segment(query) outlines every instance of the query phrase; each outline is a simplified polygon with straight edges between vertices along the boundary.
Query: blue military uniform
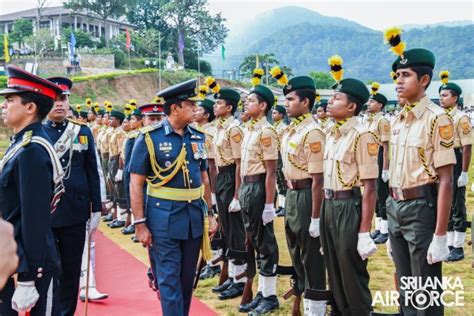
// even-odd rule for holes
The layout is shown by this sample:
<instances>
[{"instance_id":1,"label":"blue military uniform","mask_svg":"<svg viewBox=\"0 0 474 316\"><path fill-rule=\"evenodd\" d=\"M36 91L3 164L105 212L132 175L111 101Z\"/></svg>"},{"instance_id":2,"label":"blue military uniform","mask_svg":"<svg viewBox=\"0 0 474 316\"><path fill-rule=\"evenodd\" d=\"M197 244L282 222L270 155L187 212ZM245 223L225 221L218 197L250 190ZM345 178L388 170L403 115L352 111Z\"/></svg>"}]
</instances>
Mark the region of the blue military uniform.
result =
<instances>
[{"instance_id":1,"label":"blue military uniform","mask_svg":"<svg viewBox=\"0 0 474 316\"><path fill-rule=\"evenodd\" d=\"M0 207L2 218L13 225L19 260L18 272L18 282L34 281L34 285L39 295L39 299L31 310L30 315L46 315L46 311L51 315L59 315L57 295L57 284L58 257L51 227L51 213L54 209L52 202L56 196L55 191L55 183L60 185L61 177L60 166L49 139L42 126L41 122L35 122L25 127L13 136L9 147L0 164ZM26 92L32 92L54 99L56 94L60 93L61 89L52 83L43 79L30 74L14 66L8 66L7 70L9 77L7 88L0 92L1 95L20 95ZM12 308L12 298L16 290L13 278L10 278L4 288L0 293L0 316L18 315ZM44 106L37 103L38 107Z\"/></svg>"},{"instance_id":2,"label":"blue military uniform","mask_svg":"<svg viewBox=\"0 0 474 316\"><path fill-rule=\"evenodd\" d=\"M203 231L203 219L205 207L202 197L203 191L201 180L201 173L207 169L204 134L190 126L186 126L183 136L176 133L166 119L160 124L143 128L134 146L129 167L130 173L146 176L148 181L147 192L145 204L146 224L152 235L154 254L156 263L155 274L157 278L160 292L163 315L188 315L192 294L192 288L200 247ZM177 100L185 100L193 94L186 95L186 90L194 91L196 79L161 91L165 99L180 96ZM178 171L173 177L167 177L174 170ZM161 186L156 184L161 181L157 178L164 179ZM158 168L162 171L157 175Z\"/></svg>"},{"instance_id":3,"label":"blue military uniform","mask_svg":"<svg viewBox=\"0 0 474 316\"><path fill-rule=\"evenodd\" d=\"M100 212L102 207L99 171L100 166L91 130L84 124L66 120L59 122L49 120L44 123L44 128L59 156L65 175L64 180L65 192L57 206L57 210L52 216L52 227L61 263L60 284L60 299L62 316L73 315L76 310L82 257L85 241L86 223L90 216L90 212ZM63 87L63 94L69 94L69 90L72 86L72 82L66 78L55 77L48 79Z\"/></svg>"}]
</instances>

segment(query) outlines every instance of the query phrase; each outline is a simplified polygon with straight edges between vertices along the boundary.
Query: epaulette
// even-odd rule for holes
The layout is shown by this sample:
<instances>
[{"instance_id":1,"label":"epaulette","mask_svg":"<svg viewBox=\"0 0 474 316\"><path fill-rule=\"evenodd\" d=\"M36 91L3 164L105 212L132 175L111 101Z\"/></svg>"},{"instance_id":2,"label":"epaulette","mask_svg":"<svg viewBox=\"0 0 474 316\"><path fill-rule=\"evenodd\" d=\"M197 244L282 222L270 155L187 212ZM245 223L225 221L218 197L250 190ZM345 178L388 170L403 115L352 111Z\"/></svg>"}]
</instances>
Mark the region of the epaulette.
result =
<instances>
[{"instance_id":1,"label":"epaulette","mask_svg":"<svg viewBox=\"0 0 474 316\"><path fill-rule=\"evenodd\" d=\"M80 125L86 125L86 124L73 119L70 119L69 117L68 121L75 124Z\"/></svg>"},{"instance_id":2,"label":"epaulette","mask_svg":"<svg viewBox=\"0 0 474 316\"><path fill-rule=\"evenodd\" d=\"M354 129L356 129L359 133L360 134L367 133L368 131L368 130L367 126L366 126L362 124L355 124Z\"/></svg>"},{"instance_id":3,"label":"epaulette","mask_svg":"<svg viewBox=\"0 0 474 316\"><path fill-rule=\"evenodd\" d=\"M135 130L135 131L130 132L127 138L132 139L136 138L140 135L140 131L139 130Z\"/></svg>"},{"instance_id":4,"label":"epaulette","mask_svg":"<svg viewBox=\"0 0 474 316\"><path fill-rule=\"evenodd\" d=\"M33 135L33 131L29 130L31 131L26 131L23 136L21 146L24 147L25 147L30 144Z\"/></svg>"},{"instance_id":5,"label":"epaulette","mask_svg":"<svg viewBox=\"0 0 474 316\"><path fill-rule=\"evenodd\" d=\"M154 124L152 125L146 126L139 129L140 133L145 134L157 129L163 126L161 125L163 124Z\"/></svg>"},{"instance_id":6,"label":"epaulette","mask_svg":"<svg viewBox=\"0 0 474 316\"><path fill-rule=\"evenodd\" d=\"M445 110L441 107L432 102L431 102L427 105L427 109L428 109L432 112L437 115L437 116L442 114L446 114Z\"/></svg>"}]
</instances>

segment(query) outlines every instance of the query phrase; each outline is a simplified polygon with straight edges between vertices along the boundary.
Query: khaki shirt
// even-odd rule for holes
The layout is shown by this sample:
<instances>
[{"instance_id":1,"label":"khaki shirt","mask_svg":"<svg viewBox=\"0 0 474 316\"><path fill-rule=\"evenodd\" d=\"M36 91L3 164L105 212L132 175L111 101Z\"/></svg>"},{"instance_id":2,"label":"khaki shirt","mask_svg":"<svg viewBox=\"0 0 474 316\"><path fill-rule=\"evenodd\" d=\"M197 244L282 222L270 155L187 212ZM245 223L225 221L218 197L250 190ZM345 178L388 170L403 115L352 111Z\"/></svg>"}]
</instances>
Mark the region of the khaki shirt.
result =
<instances>
[{"instance_id":1,"label":"khaki shirt","mask_svg":"<svg viewBox=\"0 0 474 316\"><path fill-rule=\"evenodd\" d=\"M280 140L286 130L288 126L283 120L281 120L277 122L274 122L273 126L275 130L276 130Z\"/></svg>"},{"instance_id":2,"label":"khaki shirt","mask_svg":"<svg viewBox=\"0 0 474 316\"><path fill-rule=\"evenodd\" d=\"M369 115L369 116L366 123L370 132L374 133L378 140L380 145L385 142L389 142L390 138L390 123L387 118L385 118L382 112L379 112L374 115Z\"/></svg>"},{"instance_id":3,"label":"khaki shirt","mask_svg":"<svg viewBox=\"0 0 474 316\"><path fill-rule=\"evenodd\" d=\"M455 164L456 161L453 149L454 141L454 131L452 122L445 113L443 109L431 102L432 101L425 95L413 109L406 114L404 110L399 113L393 122L390 142L391 150L389 173L389 185L394 188L401 189L405 189L435 182L437 178L436 168L448 165Z\"/></svg>"},{"instance_id":4,"label":"khaki shirt","mask_svg":"<svg viewBox=\"0 0 474 316\"><path fill-rule=\"evenodd\" d=\"M324 188L338 191L351 189L362 185L361 180L374 179L378 178L378 166L377 162L378 148L378 143L374 137L363 124L359 123L356 117L352 117L340 127L331 131L327 136L324 157Z\"/></svg>"},{"instance_id":5,"label":"khaki shirt","mask_svg":"<svg viewBox=\"0 0 474 316\"><path fill-rule=\"evenodd\" d=\"M108 154L110 150L110 137L114 130L112 127L107 127L102 136L100 142L100 148L101 154Z\"/></svg>"},{"instance_id":6,"label":"khaki shirt","mask_svg":"<svg viewBox=\"0 0 474 316\"><path fill-rule=\"evenodd\" d=\"M266 169L264 161L269 160L278 160L279 143L278 134L265 117L264 117L257 121L253 121L247 125L248 127L248 132L244 136L242 148L241 176L260 174L266 172Z\"/></svg>"},{"instance_id":7,"label":"khaki shirt","mask_svg":"<svg viewBox=\"0 0 474 316\"><path fill-rule=\"evenodd\" d=\"M462 111L454 107L449 111L448 116L452 119L454 126L454 148L458 148L463 146L472 145L472 128L470 120L468 116Z\"/></svg>"},{"instance_id":8,"label":"khaki shirt","mask_svg":"<svg viewBox=\"0 0 474 316\"><path fill-rule=\"evenodd\" d=\"M116 128L110 135L109 142L109 148L110 156L116 156L120 154L123 147L124 140L126 139L126 135L124 131L120 128Z\"/></svg>"},{"instance_id":9,"label":"khaki shirt","mask_svg":"<svg viewBox=\"0 0 474 316\"><path fill-rule=\"evenodd\" d=\"M235 160L241 158L241 148L243 137L243 133L240 127L236 123L232 117L230 117L225 120L217 120L216 132L215 136L213 140L213 147L216 151L215 156L216 166L221 167L228 165L235 164Z\"/></svg>"},{"instance_id":10,"label":"khaki shirt","mask_svg":"<svg viewBox=\"0 0 474 316\"><path fill-rule=\"evenodd\" d=\"M201 126L198 126L198 130L201 130L205 135L206 140L205 141L205 145L207 153L207 159L215 159L214 137L216 133L216 130L217 120L212 121Z\"/></svg>"},{"instance_id":11,"label":"khaki shirt","mask_svg":"<svg viewBox=\"0 0 474 316\"><path fill-rule=\"evenodd\" d=\"M326 135L330 133L333 125L333 123L332 119L327 117L323 121L322 119L318 119L318 124L320 128Z\"/></svg>"},{"instance_id":12,"label":"khaki shirt","mask_svg":"<svg viewBox=\"0 0 474 316\"><path fill-rule=\"evenodd\" d=\"M289 125L287 131L283 134L281 146L281 151L283 166L283 173L286 180L297 180L311 178L311 174L322 173L323 169L325 142L325 134L310 115L300 122L294 122Z\"/></svg>"}]
</instances>

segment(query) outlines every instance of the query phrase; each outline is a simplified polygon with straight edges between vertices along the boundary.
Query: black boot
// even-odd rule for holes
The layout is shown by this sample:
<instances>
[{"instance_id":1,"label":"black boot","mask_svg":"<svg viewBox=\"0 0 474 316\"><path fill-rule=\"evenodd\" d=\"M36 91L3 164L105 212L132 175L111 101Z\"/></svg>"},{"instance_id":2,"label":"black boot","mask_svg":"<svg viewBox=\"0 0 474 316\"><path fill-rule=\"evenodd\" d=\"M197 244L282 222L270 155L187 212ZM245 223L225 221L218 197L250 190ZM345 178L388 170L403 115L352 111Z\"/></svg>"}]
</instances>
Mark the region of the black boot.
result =
<instances>
[{"instance_id":1,"label":"black boot","mask_svg":"<svg viewBox=\"0 0 474 316\"><path fill-rule=\"evenodd\" d=\"M111 222L113 219L113 215L114 214L110 213L108 214L103 217L102 216L102 221L105 222Z\"/></svg>"},{"instance_id":2,"label":"black boot","mask_svg":"<svg viewBox=\"0 0 474 316\"><path fill-rule=\"evenodd\" d=\"M124 227L125 225L125 221L117 220L113 222L108 226L111 228L117 228Z\"/></svg>"},{"instance_id":3,"label":"black boot","mask_svg":"<svg viewBox=\"0 0 474 316\"><path fill-rule=\"evenodd\" d=\"M383 244L387 242L388 238L389 238L388 233L385 234L381 233L374 239L374 243L377 244Z\"/></svg>"},{"instance_id":4,"label":"black boot","mask_svg":"<svg viewBox=\"0 0 474 316\"><path fill-rule=\"evenodd\" d=\"M232 278L228 278L225 282L220 285L217 286L211 289L215 293L220 293L227 289L228 288L233 284L233 280Z\"/></svg>"},{"instance_id":5,"label":"black boot","mask_svg":"<svg viewBox=\"0 0 474 316\"><path fill-rule=\"evenodd\" d=\"M263 298L262 293L260 292L258 292L254 299L249 303L247 304L243 304L239 306L239 312L242 313L247 313L253 311L260 303Z\"/></svg>"},{"instance_id":6,"label":"black boot","mask_svg":"<svg viewBox=\"0 0 474 316\"><path fill-rule=\"evenodd\" d=\"M221 300L225 300L237 297L242 295L245 286L245 282L242 282L238 283L234 283L225 290L220 293L219 292L218 298Z\"/></svg>"},{"instance_id":7,"label":"black boot","mask_svg":"<svg viewBox=\"0 0 474 316\"><path fill-rule=\"evenodd\" d=\"M370 236L372 239L376 239L380 234L381 233L380 230L376 230L370 234Z\"/></svg>"},{"instance_id":8,"label":"black boot","mask_svg":"<svg viewBox=\"0 0 474 316\"><path fill-rule=\"evenodd\" d=\"M200 280L208 279L213 277L219 274L221 270L219 265L215 266L212 266L206 265L199 277Z\"/></svg>"},{"instance_id":9,"label":"black boot","mask_svg":"<svg viewBox=\"0 0 474 316\"><path fill-rule=\"evenodd\" d=\"M276 295L270 295L272 296L264 297L259 304L253 311L251 314L258 314L256 315L264 314L268 313L274 310L279 308L279 303L278 299Z\"/></svg>"},{"instance_id":10,"label":"black boot","mask_svg":"<svg viewBox=\"0 0 474 316\"><path fill-rule=\"evenodd\" d=\"M464 259L464 252L462 247L458 248L454 247L447 258L446 261L450 262L454 262L459 261Z\"/></svg>"}]
</instances>

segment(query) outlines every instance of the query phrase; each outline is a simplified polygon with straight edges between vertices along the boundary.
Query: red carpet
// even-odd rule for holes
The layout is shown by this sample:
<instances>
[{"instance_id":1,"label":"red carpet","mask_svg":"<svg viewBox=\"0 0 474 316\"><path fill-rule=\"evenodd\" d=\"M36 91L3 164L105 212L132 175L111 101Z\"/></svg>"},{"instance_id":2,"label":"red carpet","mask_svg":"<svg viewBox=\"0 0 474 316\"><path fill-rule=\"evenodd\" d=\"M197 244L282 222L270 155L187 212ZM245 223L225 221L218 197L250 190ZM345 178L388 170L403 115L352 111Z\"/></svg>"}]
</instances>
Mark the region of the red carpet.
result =
<instances>
[{"instance_id":1,"label":"red carpet","mask_svg":"<svg viewBox=\"0 0 474 316\"><path fill-rule=\"evenodd\" d=\"M111 315L115 316L130 315L139 316L162 315L160 303L155 294L148 286L146 273L148 268L141 262L124 250L119 247L112 241L98 231L95 236L96 240L96 271L97 285L101 292L108 293L109 297L102 301L89 303L88 310L88 316L107 316ZM214 311L197 299L193 297L190 314L193 315L218 315ZM79 301L76 313L75 315L80 316L84 315L84 303Z\"/></svg>"}]
</instances>

